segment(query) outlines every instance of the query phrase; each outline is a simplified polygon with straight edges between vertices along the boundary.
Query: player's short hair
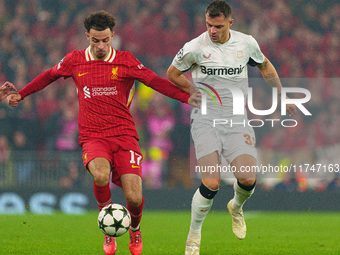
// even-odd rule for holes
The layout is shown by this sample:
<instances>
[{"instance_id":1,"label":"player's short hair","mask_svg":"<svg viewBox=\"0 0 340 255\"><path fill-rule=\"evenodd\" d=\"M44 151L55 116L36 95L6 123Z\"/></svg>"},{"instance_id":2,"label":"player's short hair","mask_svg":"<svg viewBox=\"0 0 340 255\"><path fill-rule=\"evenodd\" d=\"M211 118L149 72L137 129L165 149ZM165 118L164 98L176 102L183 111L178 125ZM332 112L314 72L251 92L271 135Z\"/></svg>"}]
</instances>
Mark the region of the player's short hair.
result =
<instances>
[{"instance_id":1,"label":"player's short hair","mask_svg":"<svg viewBox=\"0 0 340 255\"><path fill-rule=\"evenodd\" d=\"M232 9L230 5L224 0L215 0L209 4L206 8L206 15L207 13L209 17L213 18L218 17L222 15L227 19L227 18L231 18L232 13Z\"/></svg>"},{"instance_id":2,"label":"player's short hair","mask_svg":"<svg viewBox=\"0 0 340 255\"><path fill-rule=\"evenodd\" d=\"M112 32L115 25L115 19L112 15L107 12L103 10L95 12L92 12L88 15L84 21L84 25L88 32L92 29L99 31L102 31L108 28L109 28Z\"/></svg>"}]
</instances>

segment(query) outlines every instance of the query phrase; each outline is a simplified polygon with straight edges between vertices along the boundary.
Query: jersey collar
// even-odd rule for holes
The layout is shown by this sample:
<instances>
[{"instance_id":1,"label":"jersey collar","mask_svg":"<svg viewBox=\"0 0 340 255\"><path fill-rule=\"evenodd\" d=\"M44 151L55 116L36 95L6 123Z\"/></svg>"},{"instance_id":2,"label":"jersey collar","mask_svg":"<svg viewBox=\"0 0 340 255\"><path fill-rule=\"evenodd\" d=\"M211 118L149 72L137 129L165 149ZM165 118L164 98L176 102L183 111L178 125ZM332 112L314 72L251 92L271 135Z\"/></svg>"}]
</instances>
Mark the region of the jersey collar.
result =
<instances>
[{"instance_id":1,"label":"jersey collar","mask_svg":"<svg viewBox=\"0 0 340 255\"><path fill-rule=\"evenodd\" d=\"M113 59L114 61L116 55L116 51L111 47L110 46L110 51L108 55L103 61L109 62L113 62ZM85 51L85 56L87 61L91 61L95 60L95 59L92 54L90 48L91 50L91 46L89 46Z\"/></svg>"}]
</instances>

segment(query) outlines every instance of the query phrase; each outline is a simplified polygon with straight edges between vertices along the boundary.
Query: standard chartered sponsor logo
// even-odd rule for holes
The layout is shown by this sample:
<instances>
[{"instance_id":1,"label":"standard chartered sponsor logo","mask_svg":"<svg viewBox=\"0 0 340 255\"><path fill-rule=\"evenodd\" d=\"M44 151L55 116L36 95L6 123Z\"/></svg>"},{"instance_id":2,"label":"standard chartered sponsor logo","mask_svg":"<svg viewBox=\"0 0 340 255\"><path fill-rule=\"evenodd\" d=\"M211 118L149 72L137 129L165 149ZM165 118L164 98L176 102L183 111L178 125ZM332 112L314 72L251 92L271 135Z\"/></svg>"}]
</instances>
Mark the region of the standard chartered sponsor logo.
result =
<instances>
[{"instance_id":1,"label":"standard chartered sponsor logo","mask_svg":"<svg viewBox=\"0 0 340 255\"><path fill-rule=\"evenodd\" d=\"M116 90L116 86L114 87L97 87L92 89L92 95L95 96L106 96L117 95L118 93L117 88Z\"/></svg>"},{"instance_id":2,"label":"standard chartered sponsor logo","mask_svg":"<svg viewBox=\"0 0 340 255\"><path fill-rule=\"evenodd\" d=\"M85 97L85 99L87 98L91 98L91 96L95 97L96 96L114 96L118 94L118 92L116 86L114 87L98 87L92 88L90 89L89 87L85 86L83 89Z\"/></svg>"}]
</instances>

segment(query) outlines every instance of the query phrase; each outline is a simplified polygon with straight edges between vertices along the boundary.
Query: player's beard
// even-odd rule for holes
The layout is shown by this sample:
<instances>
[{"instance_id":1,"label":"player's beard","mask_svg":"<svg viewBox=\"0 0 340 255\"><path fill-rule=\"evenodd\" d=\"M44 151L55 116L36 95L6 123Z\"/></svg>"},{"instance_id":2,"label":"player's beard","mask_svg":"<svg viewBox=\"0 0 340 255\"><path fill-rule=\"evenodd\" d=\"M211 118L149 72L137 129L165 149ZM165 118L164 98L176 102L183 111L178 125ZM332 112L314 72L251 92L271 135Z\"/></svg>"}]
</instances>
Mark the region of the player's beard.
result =
<instances>
[{"instance_id":1,"label":"player's beard","mask_svg":"<svg viewBox=\"0 0 340 255\"><path fill-rule=\"evenodd\" d=\"M107 52L104 50L97 50L96 55L96 56L98 59L102 59L106 57L105 56L107 55Z\"/></svg>"}]
</instances>

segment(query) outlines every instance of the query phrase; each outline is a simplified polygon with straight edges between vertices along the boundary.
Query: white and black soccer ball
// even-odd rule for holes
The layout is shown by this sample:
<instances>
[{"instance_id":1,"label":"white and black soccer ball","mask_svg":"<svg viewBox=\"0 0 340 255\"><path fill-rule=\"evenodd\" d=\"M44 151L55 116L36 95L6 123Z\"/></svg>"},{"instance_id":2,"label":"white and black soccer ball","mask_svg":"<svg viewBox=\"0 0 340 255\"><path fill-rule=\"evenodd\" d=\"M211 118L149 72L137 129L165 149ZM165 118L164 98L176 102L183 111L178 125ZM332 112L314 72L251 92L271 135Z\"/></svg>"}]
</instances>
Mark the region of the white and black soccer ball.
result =
<instances>
[{"instance_id":1,"label":"white and black soccer ball","mask_svg":"<svg viewBox=\"0 0 340 255\"><path fill-rule=\"evenodd\" d=\"M106 206L100 211L100 212L98 216L98 225L102 232L106 235L114 237L117 237L121 236L127 232L130 226L131 222L131 217L129 211L123 206L119 204L110 204Z\"/></svg>"}]
</instances>

